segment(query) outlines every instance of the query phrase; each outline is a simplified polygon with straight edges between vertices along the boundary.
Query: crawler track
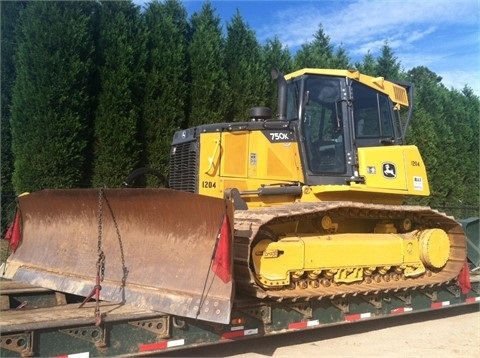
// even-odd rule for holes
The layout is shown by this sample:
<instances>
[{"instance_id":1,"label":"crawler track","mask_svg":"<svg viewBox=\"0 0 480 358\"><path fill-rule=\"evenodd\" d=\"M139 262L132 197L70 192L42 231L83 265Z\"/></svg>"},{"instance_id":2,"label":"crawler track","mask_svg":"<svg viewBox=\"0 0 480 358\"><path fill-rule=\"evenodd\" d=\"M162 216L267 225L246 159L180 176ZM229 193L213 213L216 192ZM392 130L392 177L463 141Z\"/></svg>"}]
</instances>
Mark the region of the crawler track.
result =
<instances>
[{"instance_id":1,"label":"crawler track","mask_svg":"<svg viewBox=\"0 0 480 358\"><path fill-rule=\"evenodd\" d=\"M427 207L419 206L403 206L368 204L352 202L322 202L318 203L308 203L294 204L277 208L264 208L256 210L235 211L235 248L234 253L235 275L238 290L260 298L268 297L277 300L305 300L341 296L405 290L429 287L442 284L456 279L462 268L466 257L466 239L461 226L454 219ZM384 276L381 280L372 280L347 284L338 284L334 283L329 286L319 285L315 288L311 285L298 283L292 287L286 287L271 289L266 289L258 284L252 271L251 250L258 233L264 230L268 230L289 222L295 222L296 234L302 234L309 233L317 235L322 233L310 223L320 220L326 214L340 222L338 233L362 233L374 231L365 231L365 227L373 227L379 220L395 222L409 217L413 225L412 229L442 228L448 235L450 240L450 256L444 267L437 272L429 271L425 274L416 278L401 278L394 280Z\"/></svg>"}]
</instances>

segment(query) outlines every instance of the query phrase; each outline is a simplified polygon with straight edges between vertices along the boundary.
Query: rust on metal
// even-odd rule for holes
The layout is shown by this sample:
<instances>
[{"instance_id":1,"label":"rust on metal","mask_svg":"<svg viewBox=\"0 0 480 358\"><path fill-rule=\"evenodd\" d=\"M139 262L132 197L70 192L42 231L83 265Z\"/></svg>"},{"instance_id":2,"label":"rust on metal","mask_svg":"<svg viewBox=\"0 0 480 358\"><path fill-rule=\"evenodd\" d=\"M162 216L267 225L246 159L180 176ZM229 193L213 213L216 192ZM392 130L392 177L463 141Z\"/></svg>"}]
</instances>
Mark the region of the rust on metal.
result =
<instances>
[{"instance_id":1,"label":"rust on metal","mask_svg":"<svg viewBox=\"0 0 480 358\"><path fill-rule=\"evenodd\" d=\"M16 252L8 259L5 277L54 290L88 297L95 285L97 272L99 232L101 235L101 249L104 254L100 299L117 302L171 314L221 323L229 323L234 281L224 283L211 269L218 234L225 214L233 219L233 210L230 201L166 189L103 189L102 213L99 213L99 189L68 189L64 190L46 190L19 197L19 205L22 221L22 241ZM102 226L98 226L99 214L102 219Z\"/></svg>"}]
</instances>

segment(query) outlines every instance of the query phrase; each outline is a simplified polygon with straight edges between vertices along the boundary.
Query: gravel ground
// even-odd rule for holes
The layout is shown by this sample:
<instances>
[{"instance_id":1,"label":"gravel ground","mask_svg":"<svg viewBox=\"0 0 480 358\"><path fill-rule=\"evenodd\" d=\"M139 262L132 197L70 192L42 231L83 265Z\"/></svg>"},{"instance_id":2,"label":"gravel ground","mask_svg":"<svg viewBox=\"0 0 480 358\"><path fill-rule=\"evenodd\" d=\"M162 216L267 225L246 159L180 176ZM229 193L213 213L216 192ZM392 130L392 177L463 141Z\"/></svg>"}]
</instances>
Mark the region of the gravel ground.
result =
<instances>
[{"instance_id":1,"label":"gravel ground","mask_svg":"<svg viewBox=\"0 0 480 358\"><path fill-rule=\"evenodd\" d=\"M467 306L443 309L429 312L418 313L384 319L365 321L337 326L234 342L188 350L172 352L167 356L184 357L235 357L239 358L280 357L418 357L426 358L433 357L449 357L475 358L480 357L480 320L479 305L475 304Z\"/></svg>"}]
</instances>

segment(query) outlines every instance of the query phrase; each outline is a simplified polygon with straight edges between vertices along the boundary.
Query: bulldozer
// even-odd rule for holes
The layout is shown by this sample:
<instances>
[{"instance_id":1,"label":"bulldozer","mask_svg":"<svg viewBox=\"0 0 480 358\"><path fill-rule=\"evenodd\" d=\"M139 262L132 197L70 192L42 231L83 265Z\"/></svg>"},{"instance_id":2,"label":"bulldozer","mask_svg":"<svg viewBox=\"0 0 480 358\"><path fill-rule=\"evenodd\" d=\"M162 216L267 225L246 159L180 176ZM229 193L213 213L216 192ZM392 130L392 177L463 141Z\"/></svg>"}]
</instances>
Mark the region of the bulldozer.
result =
<instances>
[{"instance_id":1,"label":"bulldozer","mask_svg":"<svg viewBox=\"0 0 480 358\"><path fill-rule=\"evenodd\" d=\"M6 263L6 277L61 291L99 299L116 300L177 315L222 323L227 322L236 292L251 297L280 301L298 301L412 290L455 282L466 261L466 238L460 224L452 218L425 206L403 205L406 196L426 196L430 194L425 165L417 147L406 143L406 135L413 109L413 85L365 75L356 70L317 69L305 68L284 76L279 70L271 71L278 88L277 115L266 107L250 108L248 121L208 124L177 131L171 144L168 188L77 189L45 190L18 197L23 242Z\"/></svg>"},{"instance_id":2,"label":"bulldozer","mask_svg":"<svg viewBox=\"0 0 480 358\"><path fill-rule=\"evenodd\" d=\"M425 165L417 147L406 143L405 137L413 109L413 84L388 81L381 77L376 78L362 74L355 70L314 69L306 68L284 76L277 70L271 71L278 84L278 115L274 121L270 109L256 106L249 111L250 122L203 125L175 133L171 151L169 186L174 189L220 198L231 197L235 207L234 269L237 288L259 298L288 299L294 300L374 293L379 291L402 290L441 284L455 279L463 267L466 255L465 235L456 221L427 207L402 205L406 196L426 196L430 195Z\"/></svg>"}]
</instances>

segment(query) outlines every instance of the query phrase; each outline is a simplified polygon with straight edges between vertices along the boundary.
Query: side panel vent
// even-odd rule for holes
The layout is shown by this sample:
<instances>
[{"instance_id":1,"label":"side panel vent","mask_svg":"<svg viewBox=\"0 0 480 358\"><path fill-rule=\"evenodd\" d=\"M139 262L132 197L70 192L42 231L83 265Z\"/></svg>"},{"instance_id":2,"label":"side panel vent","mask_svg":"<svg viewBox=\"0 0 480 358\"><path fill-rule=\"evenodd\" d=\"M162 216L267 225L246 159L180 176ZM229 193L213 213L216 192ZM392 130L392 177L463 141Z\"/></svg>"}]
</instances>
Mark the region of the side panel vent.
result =
<instances>
[{"instance_id":1,"label":"side panel vent","mask_svg":"<svg viewBox=\"0 0 480 358\"><path fill-rule=\"evenodd\" d=\"M198 183L198 141L191 141L176 144L171 147L170 157L169 180L169 187L173 189L194 193L198 192L197 182Z\"/></svg>"},{"instance_id":2,"label":"side panel vent","mask_svg":"<svg viewBox=\"0 0 480 358\"><path fill-rule=\"evenodd\" d=\"M394 94L394 102L399 102L397 103L405 104L405 102L408 106L408 100L407 96L406 89L400 86L394 85L393 84Z\"/></svg>"}]
</instances>

